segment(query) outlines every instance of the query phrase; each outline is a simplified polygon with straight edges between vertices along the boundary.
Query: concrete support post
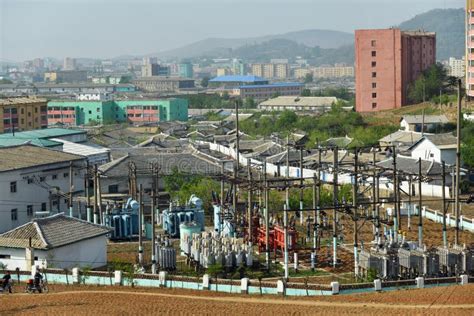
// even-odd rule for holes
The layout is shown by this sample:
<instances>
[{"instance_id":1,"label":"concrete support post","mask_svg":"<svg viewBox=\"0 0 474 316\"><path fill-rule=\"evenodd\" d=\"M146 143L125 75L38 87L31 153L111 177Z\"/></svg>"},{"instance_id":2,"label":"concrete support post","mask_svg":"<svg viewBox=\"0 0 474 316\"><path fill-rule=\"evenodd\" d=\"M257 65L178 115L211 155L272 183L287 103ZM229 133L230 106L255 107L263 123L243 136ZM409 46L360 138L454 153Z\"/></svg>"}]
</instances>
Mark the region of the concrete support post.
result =
<instances>
[{"instance_id":1,"label":"concrete support post","mask_svg":"<svg viewBox=\"0 0 474 316\"><path fill-rule=\"evenodd\" d=\"M284 295L285 295L285 289L286 291L285 284L282 280L278 280L277 283L277 294Z\"/></svg>"},{"instance_id":2,"label":"concrete support post","mask_svg":"<svg viewBox=\"0 0 474 316\"><path fill-rule=\"evenodd\" d=\"M160 286L166 287L167 273L167 271L160 271L159 274L159 278Z\"/></svg>"},{"instance_id":3,"label":"concrete support post","mask_svg":"<svg viewBox=\"0 0 474 316\"><path fill-rule=\"evenodd\" d=\"M374 290L377 291L381 291L382 289L382 283L380 279L376 279L375 281L374 279Z\"/></svg>"},{"instance_id":4,"label":"concrete support post","mask_svg":"<svg viewBox=\"0 0 474 316\"><path fill-rule=\"evenodd\" d=\"M79 279L80 281L80 271L78 267L76 267L72 269L72 282L75 286L75 284L79 284L80 283Z\"/></svg>"},{"instance_id":5,"label":"concrete support post","mask_svg":"<svg viewBox=\"0 0 474 316\"><path fill-rule=\"evenodd\" d=\"M417 288L424 288L424 278L422 277L418 277L415 279L416 281Z\"/></svg>"},{"instance_id":6,"label":"concrete support post","mask_svg":"<svg viewBox=\"0 0 474 316\"><path fill-rule=\"evenodd\" d=\"M248 278L242 278L241 281L241 293L246 294L248 294L249 280Z\"/></svg>"},{"instance_id":7,"label":"concrete support post","mask_svg":"<svg viewBox=\"0 0 474 316\"><path fill-rule=\"evenodd\" d=\"M210 278L208 274L204 274L202 280L202 286L204 290L209 290L210 288Z\"/></svg>"},{"instance_id":8,"label":"concrete support post","mask_svg":"<svg viewBox=\"0 0 474 316\"><path fill-rule=\"evenodd\" d=\"M331 282L331 289L332 295L334 295L339 294L339 288L340 286L339 282L335 281L333 282Z\"/></svg>"},{"instance_id":9,"label":"concrete support post","mask_svg":"<svg viewBox=\"0 0 474 316\"><path fill-rule=\"evenodd\" d=\"M123 285L123 272L120 270L116 270L114 273L114 284L117 286L119 286Z\"/></svg>"}]
</instances>

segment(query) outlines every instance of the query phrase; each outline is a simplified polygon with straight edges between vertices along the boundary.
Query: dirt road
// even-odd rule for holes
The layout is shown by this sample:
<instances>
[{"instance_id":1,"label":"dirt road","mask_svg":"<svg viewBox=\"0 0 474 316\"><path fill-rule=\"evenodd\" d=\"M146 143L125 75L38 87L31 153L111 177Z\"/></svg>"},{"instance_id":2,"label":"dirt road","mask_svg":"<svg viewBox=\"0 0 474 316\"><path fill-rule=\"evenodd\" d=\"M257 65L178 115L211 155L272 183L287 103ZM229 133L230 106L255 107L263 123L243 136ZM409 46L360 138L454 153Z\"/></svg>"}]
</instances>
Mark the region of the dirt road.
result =
<instances>
[{"instance_id":1,"label":"dirt road","mask_svg":"<svg viewBox=\"0 0 474 316\"><path fill-rule=\"evenodd\" d=\"M148 315L266 315L276 314L280 315L339 314L357 314L372 315L386 313L393 315L418 315L422 314L451 315L474 315L474 285L426 289L355 295L344 295L329 297L286 298L271 296L233 296L210 292L197 292L182 290L131 290L127 288L116 290L112 288L83 287L58 289L58 291L44 295L34 295L20 294L0 296L0 315L9 315L133 315L137 314Z\"/></svg>"}]
</instances>

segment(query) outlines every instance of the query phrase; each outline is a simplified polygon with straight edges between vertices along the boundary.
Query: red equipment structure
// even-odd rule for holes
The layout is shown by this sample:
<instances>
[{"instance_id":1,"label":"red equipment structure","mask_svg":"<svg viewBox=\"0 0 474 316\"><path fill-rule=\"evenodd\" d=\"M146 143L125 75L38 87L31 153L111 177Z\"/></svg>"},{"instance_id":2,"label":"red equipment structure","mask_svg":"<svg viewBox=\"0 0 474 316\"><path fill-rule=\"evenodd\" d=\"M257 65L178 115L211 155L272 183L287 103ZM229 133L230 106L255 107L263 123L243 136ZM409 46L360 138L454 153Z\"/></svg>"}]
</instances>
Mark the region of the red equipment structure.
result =
<instances>
[{"instance_id":1,"label":"red equipment structure","mask_svg":"<svg viewBox=\"0 0 474 316\"><path fill-rule=\"evenodd\" d=\"M284 251L285 244L284 241L284 228L279 226L275 226L271 229L269 229L269 236L268 240L269 244L269 249L273 249L275 253L278 249L282 254ZM257 229L258 236L257 242L260 252L264 252L266 248L265 228L266 227L262 226ZM294 229L288 229L288 251L295 251L297 242L297 231Z\"/></svg>"}]
</instances>

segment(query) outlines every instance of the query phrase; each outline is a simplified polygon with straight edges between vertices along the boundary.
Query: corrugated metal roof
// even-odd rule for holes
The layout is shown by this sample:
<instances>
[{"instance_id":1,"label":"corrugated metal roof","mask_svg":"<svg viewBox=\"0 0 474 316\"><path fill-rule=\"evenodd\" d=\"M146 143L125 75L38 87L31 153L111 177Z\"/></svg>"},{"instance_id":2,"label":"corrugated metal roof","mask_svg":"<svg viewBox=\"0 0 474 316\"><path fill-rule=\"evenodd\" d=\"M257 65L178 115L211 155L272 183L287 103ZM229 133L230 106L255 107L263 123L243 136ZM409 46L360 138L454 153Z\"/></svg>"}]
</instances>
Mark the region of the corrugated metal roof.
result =
<instances>
[{"instance_id":1,"label":"corrugated metal roof","mask_svg":"<svg viewBox=\"0 0 474 316\"><path fill-rule=\"evenodd\" d=\"M242 76L236 75L227 75L223 76L218 76L208 81L211 82L267 82L269 81L259 76L247 75Z\"/></svg>"},{"instance_id":2,"label":"corrugated metal roof","mask_svg":"<svg viewBox=\"0 0 474 316\"><path fill-rule=\"evenodd\" d=\"M18 138L14 137L16 138L0 138L0 147L8 147L21 145L26 144L30 144L41 147L57 147L62 146L62 143L46 139L34 139L22 138Z\"/></svg>"},{"instance_id":3,"label":"corrugated metal roof","mask_svg":"<svg viewBox=\"0 0 474 316\"><path fill-rule=\"evenodd\" d=\"M71 135L82 134L86 134L86 131L72 129L60 128L49 128L47 129L39 129L27 131L19 132L15 132L15 136L11 133L0 134L0 138L12 138L12 137L24 139L33 139L50 138L54 138Z\"/></svg>"},{"instance_id":4,"label":"corrugated metal roof","mask_svg":"<svg viewBox=\"0 0 474 316\"><path fill-rule=\"evenodd\" d=\"M17 228L0 235L0 247L15 248L27 248L31 237L32 247L36 249L49 249L56 248L77 242L83 240L101 236L109 233L111 229L98 225L94 224L75 218L68 217L63 214L59 214L48 217L36 219Z\"/></svg>"},{"instance_id":5,"label":"corrugated metal roof","mask_svg":"<svg viewBox=\"0 0 474 316\"><path fill-rule=\"evenodd\" d=\"M282 87L301 87L305 85L301 83L290 82L286 83L281 82L283 83L262 84L260 85L243 85L238 88L263 88Z\"/></svg>"},{"instance_id":6,"label":"corrugated metal roof","mask_svg":"<svg viewBox=\"0 0 474 316\"><path fill-rule=\"evenodd\" d=\"M49 149L27 144L28 145L24 145L9 147L0 147L0 172L8 171L55 163L73 161L85 159L84 157Z\"/></svg>"},{"instance_id":7,"label":"corrugated metal roof","mask_svg":"<svg viewBox=\"0 0 474 316\"><path fill-rule=\"evenodd\" d=\"M436 123L445 124L449 122L448 118L444 115L426 115L425 114L424 119L425 124L431 124ZM408 123L411 124L421 124L423 121L423 115L406 115L401 118L404 120Z\"/></svg>"},{"instance_id":8,"label":"corrugated metal roof","mask_svg":"<svg viewBox=\"0 0 474 316\"><path fill-rule=\"evenodd\" d=\"M279 96L279 97L267 100L259 104L261 106L301 106L305 107L320 106L330 106L338 101L336 97L311 97Z\"/></svg>"},{"instance_id":9,"label":"corrugated metal roof","mask_svg":"<svg viewBox=\"0 0 474 316\"><path fill-rule=\"evenodd\" d=\"M47 100L42 98L28 97L20 97L16 98L12 98L0 99L0 106L16 105L23 104L39 103L43 103L47 102Z\"/></svg>"},{"instance_id":10,"label":"corrugated metal roof","mask_svg":"<svg viewBox=\"0 0 474 316\"><path fill-rule=\"evenodd\" d=\"M64 144L63 145L62 151L67 153L79 155L84 156L90 156L109 153L110 149L98 146L96 147L91 146L72 142L60 139L56 139L54 138L50 140L60 143Z\"/></svg>"}]
</instances>

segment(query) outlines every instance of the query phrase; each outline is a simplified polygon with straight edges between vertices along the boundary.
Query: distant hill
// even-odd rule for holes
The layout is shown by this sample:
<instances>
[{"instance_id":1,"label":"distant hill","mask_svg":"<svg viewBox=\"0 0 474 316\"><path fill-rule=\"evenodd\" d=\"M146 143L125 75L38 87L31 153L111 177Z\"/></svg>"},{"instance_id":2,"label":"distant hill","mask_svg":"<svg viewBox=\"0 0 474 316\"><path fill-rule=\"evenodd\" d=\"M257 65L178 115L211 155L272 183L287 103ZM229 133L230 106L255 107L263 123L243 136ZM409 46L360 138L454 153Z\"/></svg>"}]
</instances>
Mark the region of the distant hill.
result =
<instances>
[{"instance_id":1,"label":"distant hill","mask_svg":"<svg viewBox=\"0 0 474 316\"><path fill-rule=\"evenodd\" d=\"M204 56L214 56L219 57L232 55L233 50L243 46L255 45L277 39L290 40L303 45L311 47L318 46L322 48L335 48L353 43L353 34L343 32L327 30L321 30L313 29L286 33L282 34L270 35L258 37L229 39L223 38L210 38L198 41L182 47L149 55L165 58L190 58Z\"/></svg>"},{"instance_id":2,"label":"distant hill","mask_svg":"<svg viewBox=\"0 0 474 316\"><path fill-rule=\"evenodd\" d=\"M182 47L149 55L164 58L171 58L176 59L202 57L235 57L242 58L251 62L266 61L271 58L286 58L293 59L297 56L301 56L309 60L316 65L340 63L352 64L354 60L354 35L349 33L336 31L312 29L281 34L249 38L228 39L224 38L210 38L198 41ZM459 58L464 55L464 9L436 9L417 15L411 19L401 23L398 27L403 30L423 30L437 33L437 59L443 60L452 56Z\"/></svg>"},{"instance_id":3,"label":"distant hill","mask_svg":"<svg viewBox=\"0 0 474 316\"><path fill-rule=\"evenodd\" d=\"M415 17L400 24L399 28L403 30L416 30L421 29L427 31L436 32L437 50L437 59L442 60L447 59L452 56L459 58L464 55L465 39L465 11L462 9L435 9L416 16Z\"/></svg>"}]
</instances>

